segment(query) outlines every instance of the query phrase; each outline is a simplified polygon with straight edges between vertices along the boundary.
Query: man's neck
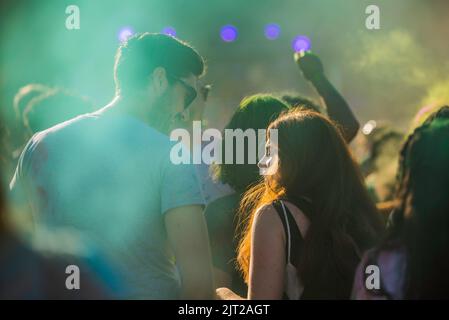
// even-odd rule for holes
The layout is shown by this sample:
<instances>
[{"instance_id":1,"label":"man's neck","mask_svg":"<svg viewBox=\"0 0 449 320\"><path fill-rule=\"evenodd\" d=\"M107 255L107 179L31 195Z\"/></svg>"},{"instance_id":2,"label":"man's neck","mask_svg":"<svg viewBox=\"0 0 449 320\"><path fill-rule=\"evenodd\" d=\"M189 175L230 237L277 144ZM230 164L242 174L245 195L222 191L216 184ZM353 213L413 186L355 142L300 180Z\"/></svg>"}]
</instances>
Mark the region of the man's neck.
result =
<instances>
[{"instance_id":1,"label":"man's neck","mask_svg":"<svg viewBox=\"0 0 449 320\"><path fill-rule=\"evenodd\" d=\"M143 105L142 101L148 101L145 99L127 99L123 97L117 96L107 105L98 111L99 112L104 114L113 115L124 115L133 117L138 120L143 122L147 125L160 132L166 135L170 134L160 126L161 122L157 118L151 119L151 107L148 103Z\"/></svg>"},{"instance_id":2,"label":"man's neck","mask_svg":"<svg viewBox=\"0 0 449 320\"><path fill-rule=\"evenodd\" d=\"M145 115L145 110L148 109L148 106L144 106L141 101L137 99L127 99L120 96L116 96L111 102L101 109L100 108L99 112L107 114L116 114L127 115L132 116L142 121L147 123Z\"/></svg>"}]
</instances>

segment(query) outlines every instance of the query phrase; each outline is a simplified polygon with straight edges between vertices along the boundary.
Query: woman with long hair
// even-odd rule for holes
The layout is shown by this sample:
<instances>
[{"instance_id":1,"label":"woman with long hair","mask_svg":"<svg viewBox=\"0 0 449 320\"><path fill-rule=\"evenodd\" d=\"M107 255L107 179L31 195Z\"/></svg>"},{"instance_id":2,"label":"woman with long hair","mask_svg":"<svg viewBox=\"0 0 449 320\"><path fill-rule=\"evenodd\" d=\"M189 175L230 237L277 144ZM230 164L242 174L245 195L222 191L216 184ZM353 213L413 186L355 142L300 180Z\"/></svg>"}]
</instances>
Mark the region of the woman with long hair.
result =
<instances>
[{"instance_id":1,"label":"woman with long hair","mask_svg":"<svg viewBox=\"0 0 449 320\"><path fill-rule=\"evenodd\" d=\"M239 240L235 235L239 205L244 193L261 179L256 162L252 163L248 161L250 157L248 145L249 141L244 140L244 164L236 164L237 152L236 143L233 143L233 161L229 163L214 164L212 167L215 178L221 182L231 187L235 192L214 200L208 204L205 210L205 215L209 232L212 257L214 268L215 283L219 287L227 287L240 295L246 295L247 287L240 272L235 266L236 256ZM226 126L224 130L240 130L244 131L264 129L283 112L288 111L289 107L285 102L271 95L265 94L257 94L243 99L238 108ZM256 146L263 149L266 140L256 135ZM228 138L224 135L223 144L223 154L225 154L225 147L229 143L228 139L233 141L232 137Z\"/></svg>"},{"instance_id":2,"label":"woman with long hair","mask_svg":"<svg viewBox=\"0 0 449 320\"><path fill-rule=\"evenodd\" d=\"M444 107L431 116L409 136L401 152L400 170L398 176L397 207L392 217L388 234L380 246L366 253L357 271L354 283L353 298L358 299L434 299L449 298L449 277L446 272L449 268L449 131L448 107ZM379 277L378 286L370 290L366 286L365 270L370 265L376 265L379 269Z\"/></svg>"},{"instance_id":3,"label":"woman with long hair","mask_svg":"<svg viewBox=\"0 0 449 320\"><path fill-rule=\"evenodd\" d=\"M241 203L242 238L239 246L238 263L249 286L248 299L348 299L350 294L354 273L363 251L373 246L383 229L380 217L363 184L362 177L340 132L331 121L316 112L294 110L282 115L269 126L265 158L259 164L265 172L265 179L246 193ZM217 289L218 296L236 298L224 289ZM277 130L277 144L270 137Z\"/></svg>"}]
</instances>

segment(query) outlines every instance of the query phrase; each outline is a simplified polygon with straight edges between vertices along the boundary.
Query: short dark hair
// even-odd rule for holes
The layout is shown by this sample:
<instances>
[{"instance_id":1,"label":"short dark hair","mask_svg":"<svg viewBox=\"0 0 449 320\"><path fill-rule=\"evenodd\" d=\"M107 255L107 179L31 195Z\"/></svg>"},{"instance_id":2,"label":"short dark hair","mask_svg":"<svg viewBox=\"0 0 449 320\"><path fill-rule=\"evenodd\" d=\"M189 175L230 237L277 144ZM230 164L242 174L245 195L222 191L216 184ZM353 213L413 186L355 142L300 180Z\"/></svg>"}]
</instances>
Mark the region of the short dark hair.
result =
<instances>
[{"instance_id":1,"label":"short dark hair","mask_svg":"<svg viewBox=\"0 0 449 320\"><path fill-rule=\"evenodd\" d=\"M310 99L296 94L283 94L281 98L290 106L293 108L299 108L320 113L321 113L321 108L314 102Z\"/></svg>"},{"instance_id":2,"label":"short dark hair","mask_svg":"<svg viewBox=\"0 0 449 320\"><path fill-rule=\"evenodd\" d=\"M289 109L288 104L272 95L266 94L257 94L252 96L246 97L241 101L238 108L224 129L240 129L244 131L248 129L266 129L272 121L276 120L278 116ZM251 164L247 163L248 159L247 149L247 141L245 141L245 153L244 158L245 164L235 164L236 151L234 142L234 158L232 164L214 164L212 169L214 177L224 183L229 184L232 188L238 192L244 192L252 185L258 182L260 178L259 169L257 164ZM259 136L256 134L257 148L259 147ZM222 146L224 148L226 144L226 138L224 136ZM225 150L223 149L223 157Z\"/></svg>"},{"instance_id":3,"label":"short dark hair","mask_svg":"<svg viewBox=\"0 0 449 320\"><path fill-rule=\"evenodd\" d=\"M193 47L186 43L180 40L168 35L153 33L145 33L135 35L122 44L118 49L115 60L114 73L114 79L116 87L116 94L125 95L129 93L143 88L147 83L148 77L153 70L158 67L164 67L169 74L178 77L184 77L190 74L197 76L201 76L205 70L205 64L203 59Z\"/></svg>"}]
</instances>

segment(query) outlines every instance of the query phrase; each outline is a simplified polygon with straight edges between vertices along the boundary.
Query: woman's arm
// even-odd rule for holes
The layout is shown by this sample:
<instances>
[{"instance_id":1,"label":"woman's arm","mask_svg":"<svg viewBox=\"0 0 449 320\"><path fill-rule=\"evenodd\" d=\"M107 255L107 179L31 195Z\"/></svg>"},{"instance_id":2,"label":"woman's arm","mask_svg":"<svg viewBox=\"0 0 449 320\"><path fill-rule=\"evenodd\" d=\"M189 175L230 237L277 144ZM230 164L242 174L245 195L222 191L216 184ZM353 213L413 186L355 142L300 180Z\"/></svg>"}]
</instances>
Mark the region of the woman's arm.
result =
<instances>
[{"instance_id":1,"label":"woman's arm","mask_svg":"<svg viewBox=\"0 0 449 320\"><path fill-rule=\"evenodd\" d=\"M252 238L250 264L248 298L250 300L273 300L282 299L284 293L286 260L285 247L285 236L282 223L275 209L270 205L262 208L256 214L252 229Z\"/></svg>"},{"instance_id":2,"label":"woman's arm","mask_svg":"<svg viewBox=\"0 0 449 320\"><path fill-rule=\"evenodd\" d=\"M286 261L285 246L286 241L282 223L275 210L272 205L261 208L257 213L252 227L250 267L248 296L248 300L277 300L282 299L284 291ZM216 290L217 298L223 300L241 300L242 298L227 288L220 288Z\"/></svg>"}]
</instances>

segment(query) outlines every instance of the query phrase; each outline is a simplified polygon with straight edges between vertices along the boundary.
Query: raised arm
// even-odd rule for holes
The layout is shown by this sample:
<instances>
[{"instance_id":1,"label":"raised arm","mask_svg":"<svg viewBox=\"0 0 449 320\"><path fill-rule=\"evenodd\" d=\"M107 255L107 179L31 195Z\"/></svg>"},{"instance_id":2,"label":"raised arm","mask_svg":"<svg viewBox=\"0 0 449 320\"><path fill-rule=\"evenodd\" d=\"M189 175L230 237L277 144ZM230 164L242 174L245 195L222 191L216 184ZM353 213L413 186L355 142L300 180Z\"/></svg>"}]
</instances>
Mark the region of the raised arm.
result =
<instances>
[{"instance_id":1,"label":"raised arm","mask_svg":"<svg viewBox=\"0 0 449 320\"><path fill-rule=\"evenodd\" d=\"M302 55L296 52L295 59L305 78L312 83L323 101L326 107L329 118L331 119L341 126L343 135L345 139L348 143L352 141L356 135L360 127L359 123L352 112L349 106L345 100L327 78L324 73L324 69L320 59L316 55L309 53Z\"/></svg>"}]
</instances>

